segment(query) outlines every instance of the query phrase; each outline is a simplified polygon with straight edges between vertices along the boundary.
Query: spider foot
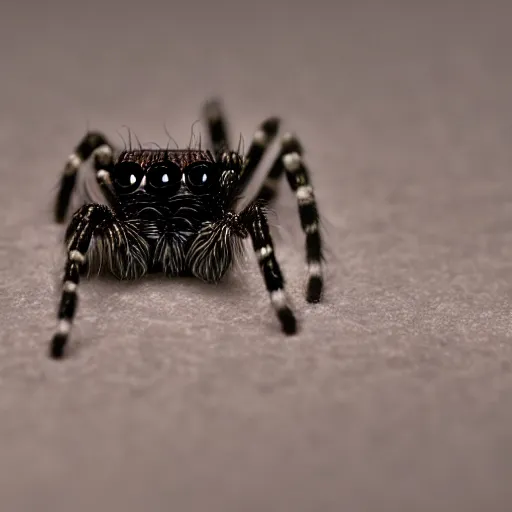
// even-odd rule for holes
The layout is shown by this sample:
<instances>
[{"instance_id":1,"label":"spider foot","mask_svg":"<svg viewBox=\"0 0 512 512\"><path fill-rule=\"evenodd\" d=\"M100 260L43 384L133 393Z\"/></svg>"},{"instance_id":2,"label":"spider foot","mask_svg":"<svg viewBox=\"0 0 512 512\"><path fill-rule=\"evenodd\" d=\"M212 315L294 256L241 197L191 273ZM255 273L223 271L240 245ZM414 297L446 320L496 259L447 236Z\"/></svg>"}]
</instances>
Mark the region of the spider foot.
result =
<instances>
[{"instance_id":1,"label":"spider foot","mask_svg":"<svg viewBox=\"0 0 512 512\"><path fill-rule=\"evenodd\" d=\"M67 335L62 334L58 333L53 336L50 346L49 354L52 359L62 359L64 356L64 349L67 342Z\"/></svg>"},{"instance_id":2,"label":"spider foot","mask_svg":"<svg viewBox=\"0 0 512 512\"><path fill-rule=\"evenodd\" d=\"M310 303L320 303L323 289L323 279L319 276L312 276L309 280L307 287L306 300Z\"/></svg>"},{"instance_id":3,"label":"spider foot","mask_svg":"<svg viewBox=\"0 0 512 512\"><path fill-rule=\"evenodd\" d=\"M320 302L322 296L323 288L323 276L322 265L319 261L313 260L308 263L308 281L306 295L306 299L308 303L316 303ZM319 255L315 254L315 258Z\"/></svg>"},{"instance_id":4,"label":"spider foot","mask_svg":"<svg viewBox=\"0 0 512 512\"><path fill-rule=\"evenodd\" d=\"M277 311L279 320L280 320L283 332L288 335L294 335L297 331L297 322L295 317L291 309L287 307L285 307Z\"/></svg>"},{"instance_id":5,"label":"spider foot","mask_svg":"<svg viewBox=\"0 0 512 512\"><path fill-rule=\"evenodd\" d=\"M288 300L283 289L277 289L270 293L271 302L278 317L281 323L282 330L285 334L292 335L297 332L297 322L294 313L288 304Z\"/></svg>"}]
</instances>

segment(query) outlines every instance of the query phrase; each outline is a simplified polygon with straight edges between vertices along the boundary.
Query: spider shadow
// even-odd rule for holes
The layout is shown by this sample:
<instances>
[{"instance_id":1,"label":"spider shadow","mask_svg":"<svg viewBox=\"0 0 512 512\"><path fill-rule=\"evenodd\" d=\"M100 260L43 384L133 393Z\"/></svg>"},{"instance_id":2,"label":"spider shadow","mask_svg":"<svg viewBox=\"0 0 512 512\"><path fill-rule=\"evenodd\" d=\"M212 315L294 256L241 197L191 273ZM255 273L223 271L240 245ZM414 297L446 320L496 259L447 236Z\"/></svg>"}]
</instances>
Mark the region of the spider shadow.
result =
<instances>
[{"instance_id":1,"label":"spider shadow","mask_svg":"<svg viewBox=\"0 0 512 512\"><path fill-rule=\"evenodd\" d=\"M139 279L127 280L121 280L114 275L107 272L96 275L87 276L83 276L84 282L95 283L103 290L114 289L117 293L123 290L132 291L150 286L155 290L167 292L174 289L176 294L182 293L187 289L205 296L217 297L225 295L240 297L245 296L249 288L247 281L241 273L237 271L230 271L218 283L209 283L201 280L194 276L188 276L169 277L161 272L151 273Z\"/></svg>"},{"instance_id":2,"label":"spider shadow","mask_svg":"<svg viewBox=\"0 0 512 512\"><path fill-rule=\"evenodd\" d=\"M193 276L168 277L161 273L149 274L139 279L133 280L122 280L109 273L94 274L88 278L83 276L83 283L94 286L101 295L119 294L125 291L129 293L137 292L141 288L146 289L150 288L157 293L161 293L171 302L176 301L186 293L189 299L193 300L195 296L199 295L206 298L208 302L228 299L230 303L237 303L248 293L249 287L244 276L237 272L232 271L225 275L223 279L215 284L204 282ZM66 346L67 356L71 358L84 351L89 352L91 347L97 340L97 336L86 331L79 324L75 326L76 332L73 336L73 341ZM108 297L103 297L100 303L104 300L108 301Z\"/></svg>"}]
</instances>

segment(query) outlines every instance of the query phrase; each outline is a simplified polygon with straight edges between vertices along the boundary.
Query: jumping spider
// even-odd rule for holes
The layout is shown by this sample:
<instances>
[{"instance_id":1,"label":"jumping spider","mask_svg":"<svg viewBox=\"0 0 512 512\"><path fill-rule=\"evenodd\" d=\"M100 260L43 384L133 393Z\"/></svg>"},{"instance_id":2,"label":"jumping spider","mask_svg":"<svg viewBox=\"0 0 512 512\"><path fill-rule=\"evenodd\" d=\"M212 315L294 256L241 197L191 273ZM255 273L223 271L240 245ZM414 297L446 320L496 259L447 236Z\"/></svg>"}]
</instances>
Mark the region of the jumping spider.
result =
<instances>
[{"instance_id":1,"label":"jumping spider","mask_svg":"<svg viewBox=\"0 0 512 512\"><path fill-rule=\"evenodd\" d=\"M317 208L307 169L303 161L301 145L294 136L287 134L282 137L280 149L255 200L236 214L236 206L267 148L278 134L279 118L269 118L262 123L255 133L245 157L229 148L225 118L219 101L211 100L205 104L204 110L212 151L197 149L131 149L118 152L101 133L88 132L65 164L55 205L55 220L64 223L81 164L92 157L97 181L107 204L91 201L90 197L80 198L82 206L74 213L66 230L67 258L64 274L57 329L50 346L50 357L62 358L77 306L77 288L80 276L93 267L100 269L104 267L119 279L135 279L154 272L162 272L169 277L191 275L208 282L218 282L229 268L244 238L250 237L274 309L285 334L295 334L297 323L284 291L284 281L276 256L265 213L265 204L274 198L278 181L285 172L290 187L296 194L301 224L306 237L306 257L308 268L307 301L313 303L320 301L323 286L322 269L322 249Z\"/></svg>"}]
</instances>

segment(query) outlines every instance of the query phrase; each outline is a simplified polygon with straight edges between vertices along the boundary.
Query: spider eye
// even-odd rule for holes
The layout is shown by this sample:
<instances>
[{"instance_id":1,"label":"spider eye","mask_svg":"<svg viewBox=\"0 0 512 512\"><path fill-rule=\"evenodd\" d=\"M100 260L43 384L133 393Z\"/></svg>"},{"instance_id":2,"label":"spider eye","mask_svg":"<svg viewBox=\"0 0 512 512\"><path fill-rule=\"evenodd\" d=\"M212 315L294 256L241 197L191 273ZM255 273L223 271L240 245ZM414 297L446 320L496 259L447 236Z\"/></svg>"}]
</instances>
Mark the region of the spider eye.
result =
<instances>
[{"instance_id":1,"label":"spider eye","mask_svg":"<svg viewBox=\"0 0 512 512\"><path fill-rule=\"evenodd\" d=\"M120 193L131 193L138 189L144 175L144 172L141 166L135 162L125 161L117 164L114 169L112 175L114 186L118 189Z\"/></svg>"},{"instance_id":2,"label":"spider eye","mask_svg":"<svg viewBox=\"0 0 512 512\"><path fill-rule=\"evenodd\" d=\"M171 192L175 192L181 187L182 172L180 168L175 164L169 161L159 162L152 165L149 170L147 176L147 189L156 192L168 194Z\"/></svg>"},{"instance_id":3,"label":"spider eye","mask_svg":"<svg viewBox=\"0 0 512 512\"><path fill-rule=\"evenodd\" d=\"M214 186L218 185L220 177L220 171L214 163L206 161L196 161L186 167L185 171L186 181L187 185L192 192L200 194L201 193L207 193Z\"/></svg>"}]
</instances>

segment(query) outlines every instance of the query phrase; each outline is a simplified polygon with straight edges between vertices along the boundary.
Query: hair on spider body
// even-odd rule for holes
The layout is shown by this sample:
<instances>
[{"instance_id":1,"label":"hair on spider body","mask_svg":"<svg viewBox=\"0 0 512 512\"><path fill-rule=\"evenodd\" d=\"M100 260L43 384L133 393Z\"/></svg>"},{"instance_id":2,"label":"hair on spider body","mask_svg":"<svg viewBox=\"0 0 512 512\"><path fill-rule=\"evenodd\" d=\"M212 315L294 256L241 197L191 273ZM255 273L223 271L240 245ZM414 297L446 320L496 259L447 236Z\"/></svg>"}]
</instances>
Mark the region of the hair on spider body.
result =
<instances>
[{"instance_id":1,"label":"hair on spider body","mask_svg":"<svg viewBox=\"0 0 512 512\"><path fill-rule=\"evenodd\" d=\"M120 279L138 279L149 273L161 272L170 277L191 275L208 282L218 282L225 274L242 248L242 240L250 236L272 304L285 334L294 334L298 328L286 294L284 280L276 255L265 212L265 206L275 195L277 182L285 173L290 187L296 194L301 224L306 237L306 259L308 266L308 284L306 297L309 302L319 302L322 292L322 247L319 229L319 218L309 174L302 158L302 149L297 139L289 134L283 136L280 150L256 198L237 214L238 202L265 152L277 135L279 122L276 118L269 118L258 127L245 157L230 149L224 115L218 102L212 100L204 107L212 150L184 149L133 149L117 152L104 135L94 132L88 133L70 156L64 170L55 206L55 217L58 222L64 222L80 165L92 157L97 181L107 204L101 204L82 197L82 206L73 214L66 231L67 258L58 313L58 326L50 347L50 355L56 359L63 356L76 310L78 284L84 273L108 271Z\"/></svg>"}]
</instances>

